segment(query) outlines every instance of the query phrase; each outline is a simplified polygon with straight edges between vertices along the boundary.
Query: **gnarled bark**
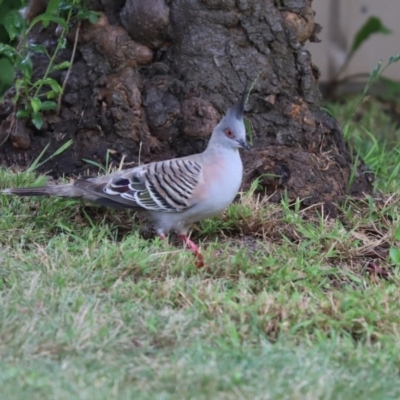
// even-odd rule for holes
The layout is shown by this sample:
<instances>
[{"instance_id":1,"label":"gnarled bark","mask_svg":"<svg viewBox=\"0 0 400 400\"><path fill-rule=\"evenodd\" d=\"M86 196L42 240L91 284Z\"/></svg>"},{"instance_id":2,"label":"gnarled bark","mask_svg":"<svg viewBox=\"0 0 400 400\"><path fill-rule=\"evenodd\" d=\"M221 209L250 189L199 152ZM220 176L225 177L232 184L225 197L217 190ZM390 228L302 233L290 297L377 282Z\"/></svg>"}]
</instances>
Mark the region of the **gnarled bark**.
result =
<instances>
[{"instance_id":1,"label":"gnarled bark","mask_svg":"<svg viewBox=\"0 0 400 400\"><path fill-rule=\"evenodd\" d=\"M318 88L318 69L313 64L304 44L307 40L314 40L319 27L315 23L310 0L154 0L150 2L141 0L91 1L91 7L103 13L95 25L84 23L79 31L77 52L63 98L60 117L48 112L42 130L38 133L27 121L19 120L15 123L11 103L12 89L0 109L0 140L9 134L9 139L0 150L1 165L26 165L35 158L50 140L49 155L70 137L75 141L71 148L42 168L55 175L80 173L88 167L83 158L103 162L108 148L117 163L126 154L126 162L148 161L193 153L203 150L212 129L226 109L238 99L247 80L251 81L258 77L246 107L246 116L252 128L253 151L243 154L245 166L245 185L258 176L267 194L275 193L271 200L278 200L286 189L290 198L305 198L306 204L331 201L345 194L352 167L352 157L335 120L321 110L321 97ZM56 41L55 26L45 30L35 29L30 40L54 46ZM353 191L361 193L371 191L371 183L364 175L360 163ZM62 60L69 60L76 31L71 29L69 47L61 55ZM36 57L35 66L38 76L44 67L45 58ZM62 83L66 76L64 72L55 76Z\"/></svg>"}]
</instances>

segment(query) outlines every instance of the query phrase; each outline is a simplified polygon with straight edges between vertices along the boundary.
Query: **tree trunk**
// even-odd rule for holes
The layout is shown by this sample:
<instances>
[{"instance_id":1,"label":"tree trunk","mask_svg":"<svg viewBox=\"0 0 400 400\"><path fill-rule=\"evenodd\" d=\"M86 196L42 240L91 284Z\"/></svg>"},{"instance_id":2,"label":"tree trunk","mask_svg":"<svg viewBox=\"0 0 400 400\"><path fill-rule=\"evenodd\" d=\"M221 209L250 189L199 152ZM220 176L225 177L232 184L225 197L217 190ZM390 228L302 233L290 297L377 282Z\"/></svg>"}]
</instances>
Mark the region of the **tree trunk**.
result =
<instances>
[{"instance_id":1,"label":"tree trunk","mask_svg":"<svg viewBox=\"0 0 400 400\"><path fill-rule=\"evenodd\" d=\"M241 95L246 82L258 78L248 100L245 114L252 131L253 151L243 154L245 169L244 188L256 177L273 202L279 200L286 190L290 198L303 198L306 205L321 202L330 202L347 194L352 168L352 157L336 121L321 109L321 98L318 86L318 68L312 64L309 52L303 47L307 40L315 41L318 29L311 6L312 0L118 0L91 0L90 7L103 13L95 24L83 23L77 35L77 25L69 33L68 47L61 53L59 62L70 59L75 37L79 38L73 66L65 88L60 115L50 112L45 115L45 122L41 131L35 130L30 122L15 118L11 99L15 90L11 89L0 109L0 140L9 137L0 150L0 162L4 167L16 164L25 166L32 162L50 141L47 156L51 154L68 139L73 139L73 146L43 166L42 171L49 171L53 176L78 174L92 167L84 159L105 163L107 149L116 165L124 155L125 162L130 164L186 155L202 151L213 128L223 114ZM45 29L39 27L31 32L30 40L54 48L57 40L56 26ZM353 193L371 192L371 182L362 171L363 165L358 163ZM47 59L35 55L34 65L36 76L42 76ZM66 78L66 71L53 75L61 84Z\"/></svg>"}]
</instances>

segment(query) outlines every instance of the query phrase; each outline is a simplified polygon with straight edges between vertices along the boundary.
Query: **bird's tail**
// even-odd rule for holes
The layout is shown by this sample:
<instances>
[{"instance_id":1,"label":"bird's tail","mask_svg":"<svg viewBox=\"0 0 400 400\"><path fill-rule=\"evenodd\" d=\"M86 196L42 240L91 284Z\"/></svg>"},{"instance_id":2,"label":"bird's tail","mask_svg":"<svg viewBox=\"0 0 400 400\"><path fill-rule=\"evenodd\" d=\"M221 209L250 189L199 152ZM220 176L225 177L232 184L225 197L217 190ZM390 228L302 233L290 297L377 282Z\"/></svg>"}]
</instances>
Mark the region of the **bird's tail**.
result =
<instances>
[{"instance_id":1,"label":"bird's tail","mask_svg":"<svg viewBox=\"0 0 400 400\"><path fill-rule=\"evenodd\" d=\"M69 197L82 197L83 191L77 187L72 184L65 184L63 185L58 185L37 187L15 188L11 188L3 190L2 193L5 194L23 196L46 196Z\"/></svg>"}]
</instances>

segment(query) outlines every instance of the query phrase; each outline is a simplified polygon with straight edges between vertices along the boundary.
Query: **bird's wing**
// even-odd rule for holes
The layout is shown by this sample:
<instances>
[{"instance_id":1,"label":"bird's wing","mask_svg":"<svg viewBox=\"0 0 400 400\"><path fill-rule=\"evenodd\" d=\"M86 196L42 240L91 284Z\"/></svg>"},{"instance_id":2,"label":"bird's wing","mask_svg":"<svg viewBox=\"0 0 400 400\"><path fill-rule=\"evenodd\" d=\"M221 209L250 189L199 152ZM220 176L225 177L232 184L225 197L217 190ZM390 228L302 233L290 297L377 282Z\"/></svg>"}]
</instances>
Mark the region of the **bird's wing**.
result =
<instances>
[{"instance_id":1,"label":"bird's wing","mask_svg":"<svg viewBox=\"0 0 400 400\"><path fill-rule=\"evenodd\" d=\"M92 179L77 179L75 185L97 199L94 202L108 206L166 212L181 212L196 204L195 190L203 179L203 169L200 161L187 158L182 158L152 163L110 175L108 179L104 177Z\"/></svg>"}]
</instances>

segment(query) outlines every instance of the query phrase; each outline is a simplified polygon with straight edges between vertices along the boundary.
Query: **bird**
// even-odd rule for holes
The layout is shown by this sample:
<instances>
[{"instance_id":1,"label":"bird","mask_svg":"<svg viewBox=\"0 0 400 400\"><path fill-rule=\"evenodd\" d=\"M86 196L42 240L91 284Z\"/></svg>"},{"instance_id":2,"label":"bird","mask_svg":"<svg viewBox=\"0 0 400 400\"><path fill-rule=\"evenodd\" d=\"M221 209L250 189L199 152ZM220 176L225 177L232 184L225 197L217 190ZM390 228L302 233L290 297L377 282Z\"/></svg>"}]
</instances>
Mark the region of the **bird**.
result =
<instances>
[{"instance_id":1,"label":"bird","mask_svg":"<svg viewBox=\"0 0 400 400\"><path fill-rule=\"evenodd\" d=\"M190 238L188 234L193 223L220 214L232 203L238 192L242 182L243 166L239 149L251 150L246 139L246 131L244 121L244 110L247 97L246 89L240 100L233 106L228 109L223 117L213 130L207 146L203 152L183 157L154 162L96 177L79 177L70 183L37 187L11 188L3 190L4 194L24 196L50 196L76 198L100 205L116 208L125 208L144 213L154 226L158 236L164 240L170 231L176 232L186 248L192 251L196 259L194 264L199 268L204 266L204 258L199 248Z\"/></svg>"}]
</instances>

